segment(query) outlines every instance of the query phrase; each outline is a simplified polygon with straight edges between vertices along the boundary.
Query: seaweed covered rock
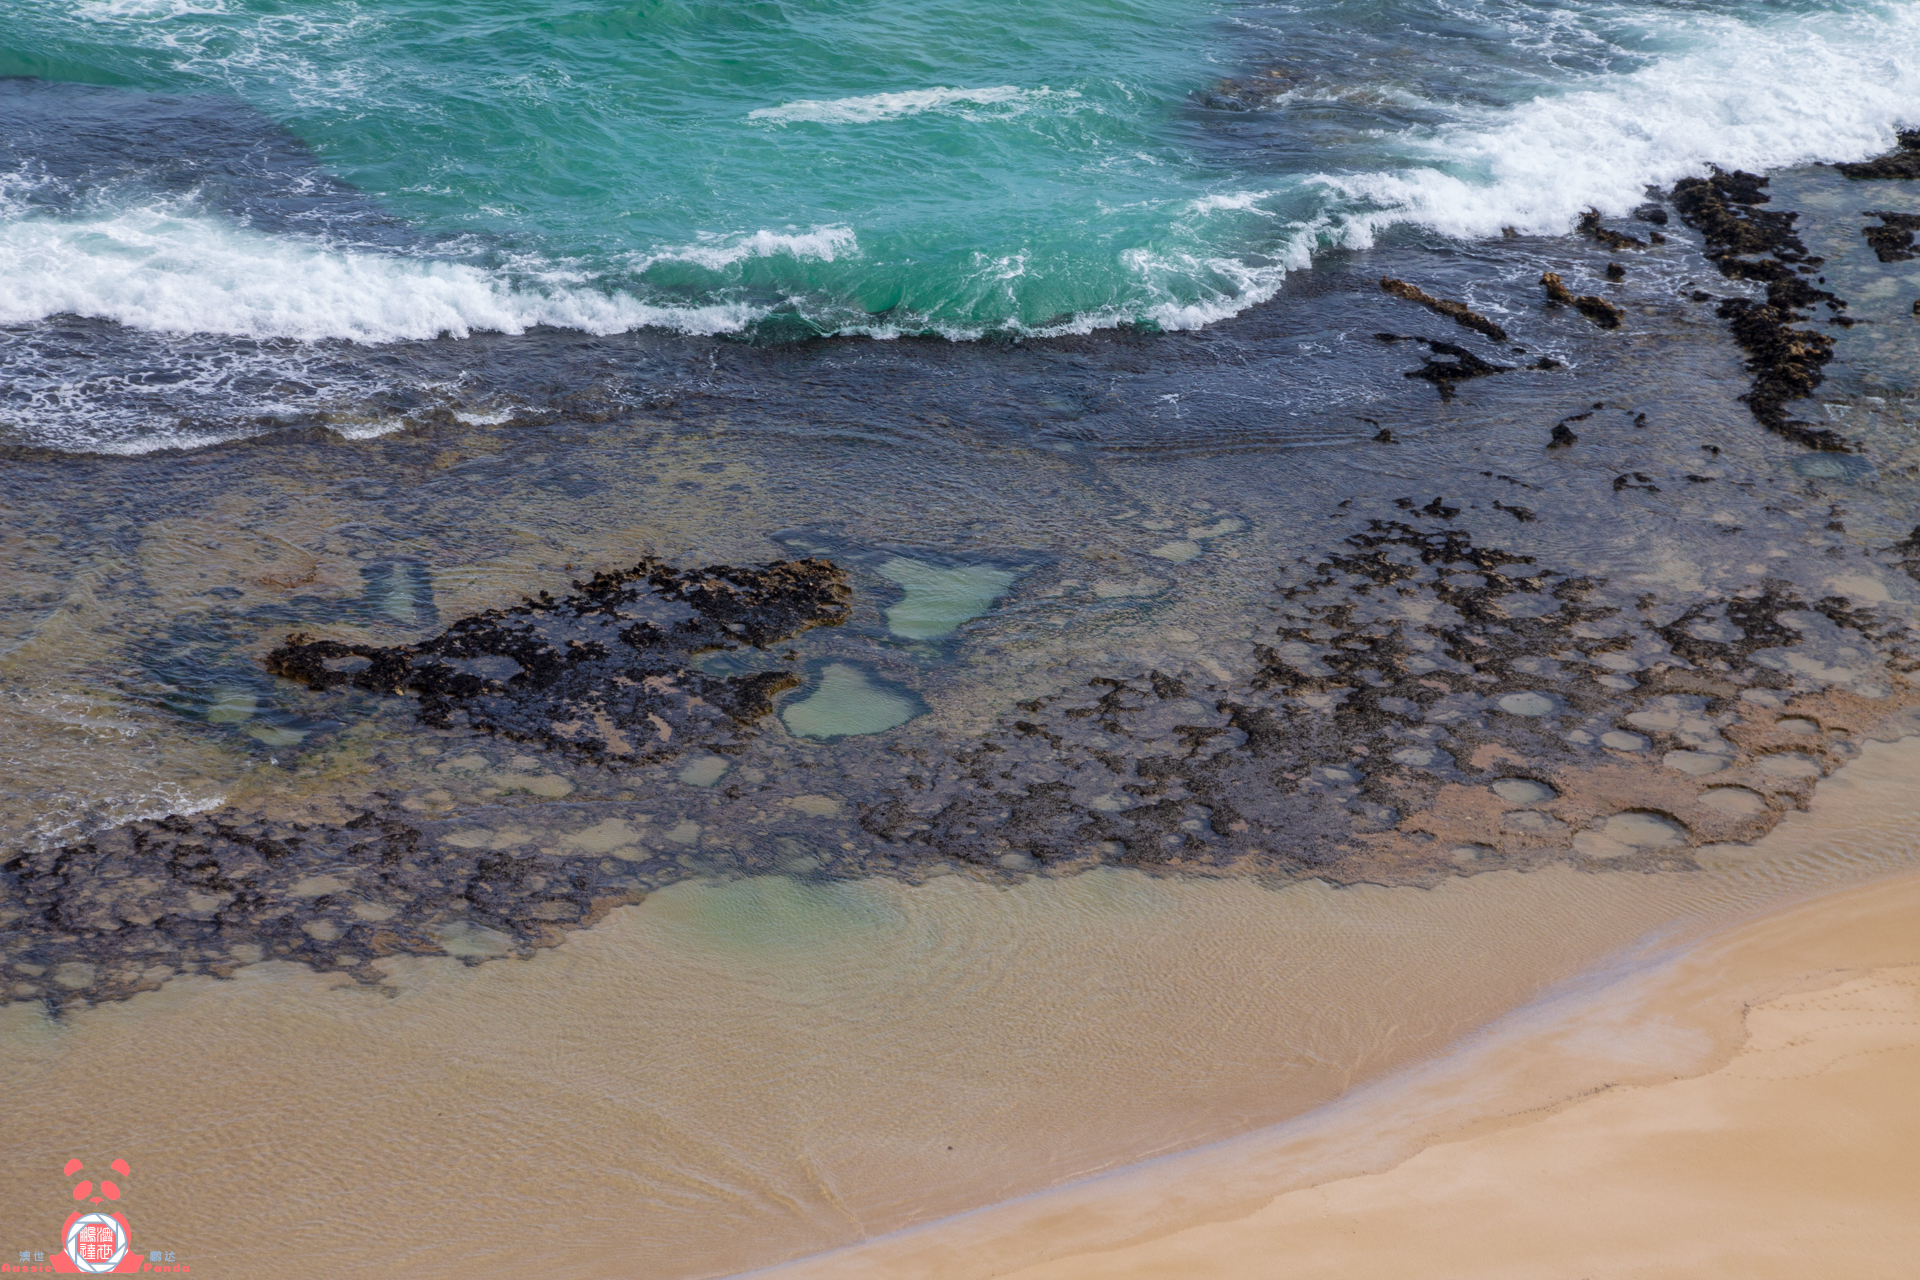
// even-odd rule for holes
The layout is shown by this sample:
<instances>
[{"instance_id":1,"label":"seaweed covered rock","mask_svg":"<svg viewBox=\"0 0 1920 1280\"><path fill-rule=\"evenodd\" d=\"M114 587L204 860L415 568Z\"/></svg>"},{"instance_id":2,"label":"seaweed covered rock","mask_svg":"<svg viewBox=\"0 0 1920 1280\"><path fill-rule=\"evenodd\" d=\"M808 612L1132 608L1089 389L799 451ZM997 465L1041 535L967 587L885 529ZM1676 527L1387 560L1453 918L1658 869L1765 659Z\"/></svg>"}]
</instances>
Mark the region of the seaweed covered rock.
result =
<instances>
[{"instance_id":1,"label":"seaweed covered rock","mask_svg":"<svg viewBox=\"0 0 1920 1280\"><path fill-rule=\"evenodd\" d=\"M1602 223L1600 212L1590 209L1580 217L1579 232L1611 249L1643 249L1647 247L1646 243L1633 236L1606 228Z\"/></svg>"},{"instance_id":2,"label":"seaweed covered rock","mask_svg":"<svg viewBox=\"0 0 1920 1280\"><path fill-rule=\"evenodd\" d=\"M1835 166L1846 178L1858 180L1920 178L1920 130L1908 130L1897 133L1898 148L1892 152L1865 162L1843 163Z\"/></svg>"},{"instance_id":3,"label":"seaweed covered rock","mask_svg":"<svg viewBox=\"0 0 1920 1280\"><path fill-rule=\"evenodd\" d=\"M1824 334L1791 327L1808 319L1806 310L1821 302L1837 314L1847 305L1833 294L1810 285L1805 278L1825 261L1809 255L1793 226L1798 214L1759 209L1771 198L1763 191L1768 179L1750 173L1714 170L1708 178L1686 178L1675 184L1671 198L1682 219L1706 238L1705 254L1726 277L1766 282L1766 302L1737 298L1722 300L1716 314L1729 322L1733 338L1750 356L1746 366L1753 379L1746 400L1754 417L1770 431L1813 449L1842 452L1851 447L1836 431L1787 416L1786 404L1811 394L1824 379L1823 368L1833 357L1833 340Z\"/></svg>"},{"instance_id":4,"label":"seaweed covered rock","mask_svg":"<svg viewBox=\"0 0 1920 1280\"><path fill-rule=\"evenodd\" d=\"M1914 233L1920 230L1920 215L1883 211L1868 211L1864 216L1880 218L1880 226L1867 226L1862 232L1879 261L1887 263L1910 260L1920 255L1915 249Z\"/></svg>"},{"instance_id":5,"label":"seaweed covered rock","mask_svg":"<svg viewBox=\"0 0 1920 1280\"><path fill-rule=\"evenodd\" d=\"M654 560L575 584L576 592L558 600L544 592L522 605L465 617L438 635L415 644L379 648L295 634L265 659L270 672L321 690L347 685L381 694L417 693L423 723L446 728L460 716L473 728L600 757L638 761L668 758L695 744L710 744L771 711L773 697L800 681L780 668L718 677L691 665L696 653L766 646L814 627L845 621L850 593L843 570L822 559L738 568L721 564L685 574Z\"/></svg>"},{"instance_id":6,"label":"seaweed covered rock","mask_svg":"<svg viewBox=\"0 0 1920 1280\"><path fill-rule=\"evenodd\" d=\"M1620 327L1624 313L1614 304L1596 295L1574 295L1566 286L1561 276L1553 272L1542 274L1540 282L1545 288L1550 302L1572 306L1602 328L1611 329Z\"/></svg>"},{"instance_id":7,"label":"seaweed covered rock","mask_svg":"<svg viewBox=\"0 0 1920 1280\"><path fill-rule=\"evenodd\" d=\"M1461 326L1480 333L1495 341L1506 341L1508 335L1500 325L1483 315L1472 310L1462 303L1437 297L1404 280L1383 276L1379 282L1382 290L1394 296L1418 303L1436 313L1452 319Z\"/></svg>"},{"instance_id":8,"label":"seaweed covered rock","mask_svg":"<svg viewBox=\"0 0 1920 1280\"><path fill-rule=\"evenodd\" d=\"M405 811L373 809L343 822L274 821L234 814L139 820L59 848L20 854L0 864L0 917L10 921L0 949L16 979L15 998L109 1000L156 988L171 975L200 972L224 977L240 966L273 958L346 973L367 984L385 980L374 963L387 956L452 954L474 961L555 945L567 930L590 926L611 910L680 875L678 867L611 860L593 852L498 848L450 839Z\"/></svg>"},{"instance_id":9,"label":"seaweed covered rock","mask_svg":"<svg viewBox=\"0 0 1920 1280\"><path fill-rule=\"evenodd\" d=\"M1454 398L1456 384L1463 381L1513 371L1513 366L1494 364L1457 345L1436 340L1382 332L1375 335L1376 339L1389 344L1401 341L1411 341L1424 344L1436 355L1450 357L1444 361L1424 357L1422 367L1405 373L1406 378L1429 381L1437 388L1443 402Z\"/></svg>"}]
</instances>

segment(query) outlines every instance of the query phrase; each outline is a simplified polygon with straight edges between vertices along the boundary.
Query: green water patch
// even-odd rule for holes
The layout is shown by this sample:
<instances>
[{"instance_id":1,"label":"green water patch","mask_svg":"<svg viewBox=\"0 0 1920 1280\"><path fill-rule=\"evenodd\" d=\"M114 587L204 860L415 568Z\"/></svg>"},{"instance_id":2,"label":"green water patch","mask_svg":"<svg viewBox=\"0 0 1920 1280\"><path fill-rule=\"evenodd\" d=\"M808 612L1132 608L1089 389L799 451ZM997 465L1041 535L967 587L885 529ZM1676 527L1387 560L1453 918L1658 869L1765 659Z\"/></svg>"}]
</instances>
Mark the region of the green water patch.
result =
<instances>
[{"instance_id":1,"label":"green water patch","mask_svg":"<svg viewBox=\"0 0 1920 1280\"><path fill-rule=\"evenodd\" d=\"M800 737L827 739L880 733L906 723L926 710L918 698L906 691L882 683L857 666L836 662L819 671L810 695L785 707L780 717L790 732Z\"/></svg>"},{"instance_id":2,"label":"green water patch","mask_svg":"<svg viewBox=\"0 0 1920 1280\"><path fill-rule=\"evenodd\" d=\"M1823 452L1794 458L1790 464L1795 474L1805 477L1849 483L1857 483L1877 478L1875 468L1869 460L1851 454Z\"/></svg>"},{"instance_id":3,"label":"green water patch","mask_svg":"<svg viewBox=\"0 0 1920 1280\"><path fill-rule=\"evenodd\" d=\"M423 564L400 561L381 561L362 566L361 575L365 585L364 605L368 613L382 619L407 625L431 625L439 619L434 603L430 573Z\"/></svg>"},{"instance_id":4,"label":"green water patch","mask_svg":"<svg viewBox=\"0 0 1920 1280\"><path fill-rule=\"evenodd\" d=\"M695 881L674 885L649 896L644 908L647 918L687 951L747 957L773 955L787 960L842 961L849 947L881 940L911 927L896 890L883 885L860 881L806 881L783 876L753 876L720 882Z\"/></svg>"},{"instance_id":5,"label":"green water patch","mask_svg":"<svg viewBox=\"0 0 1920 1280\"><path fill-rule=\"evenodd\" d=\"M905 598L885 611L890 633L909 639L939 639L952 633L960 624L987 613L998 599L1005 595L1018 575L1011 571L980 565L944 568L904 557L895 557L878 566L879 575L904 589Z\"/></svg>"}]
</instances>

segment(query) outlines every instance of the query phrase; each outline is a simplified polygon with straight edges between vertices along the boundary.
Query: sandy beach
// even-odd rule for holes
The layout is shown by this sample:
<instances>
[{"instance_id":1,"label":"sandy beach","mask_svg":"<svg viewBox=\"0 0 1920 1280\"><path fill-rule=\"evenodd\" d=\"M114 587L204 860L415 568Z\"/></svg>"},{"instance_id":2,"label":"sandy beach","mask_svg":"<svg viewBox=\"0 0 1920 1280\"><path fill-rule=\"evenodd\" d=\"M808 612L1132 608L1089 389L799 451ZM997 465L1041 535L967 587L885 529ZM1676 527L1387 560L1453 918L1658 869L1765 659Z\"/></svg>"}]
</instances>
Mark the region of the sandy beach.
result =
<instances>
[{"instance_id":1,"label":"sandy beach","mask_svg":"<svg viewBox=\"0 0 1920 1280\"><path fill-rule=\"evenodd\" d=\"M781 1276L1144 1280L1149 1277L1889 1277L1909 1274L1920 1247L1920 945L1920 875L1906 874L1812 899L1682 947L1664 961L1519 1012L1444 1059L1375 1086L1299 1122L769 1273ZM1913 739L1872 752L1755 850L1781 856L1842 835L1876 793L1912 785Z\"/></svg>"}]
</instances>

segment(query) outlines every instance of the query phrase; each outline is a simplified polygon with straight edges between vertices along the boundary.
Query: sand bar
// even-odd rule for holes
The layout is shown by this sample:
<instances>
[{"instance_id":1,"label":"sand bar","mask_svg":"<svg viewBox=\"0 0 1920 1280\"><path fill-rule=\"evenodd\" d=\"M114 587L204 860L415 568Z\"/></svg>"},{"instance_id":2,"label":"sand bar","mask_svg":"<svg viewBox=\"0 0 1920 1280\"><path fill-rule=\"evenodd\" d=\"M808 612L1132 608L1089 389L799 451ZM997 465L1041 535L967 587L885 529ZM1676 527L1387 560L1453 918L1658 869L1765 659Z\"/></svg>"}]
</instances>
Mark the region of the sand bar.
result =
<instances>
[{"instance_id":1,"label":"sand bar","mask_svg":"<svg viewBox=\"0 0 1920 1280\"><path fill-rule=\"evenodd\" d=\"M1905 1276L1920 1248L1920 875L1909 873L1805 901L1692 944L1660 963L1577 988L1506 1019L1456 1052L1290 1124L768 1273L783 1277L1069 1280L1201 1277L1809 1276ZM1834 792L1755 847L1756 856L1794 857L1794 848L1844 837L1882 787L1911 786L1912 739L1868 759Z\"/></svg>"}]
</instances>

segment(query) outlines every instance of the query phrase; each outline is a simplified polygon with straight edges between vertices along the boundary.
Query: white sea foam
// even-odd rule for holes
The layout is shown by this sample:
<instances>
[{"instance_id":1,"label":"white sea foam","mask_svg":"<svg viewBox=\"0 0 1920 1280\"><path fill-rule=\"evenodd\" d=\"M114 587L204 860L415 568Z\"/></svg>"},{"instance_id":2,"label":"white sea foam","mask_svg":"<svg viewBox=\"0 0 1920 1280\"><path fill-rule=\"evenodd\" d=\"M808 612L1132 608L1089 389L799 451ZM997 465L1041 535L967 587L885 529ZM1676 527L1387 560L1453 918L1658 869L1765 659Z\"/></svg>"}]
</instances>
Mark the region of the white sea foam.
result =
<instances>
[{"instance_id":1,"label":"white sea foam","mask_svg":"<svg viewBox=\"0 0 1920 1280\"><path fill-rule=\"evenodd\" d=\"M1459 238L1495 235L1506 225L1534 235L1565 233L1587 207L1618 215L1643 201L1646 184L1666 184L1715 164L1752 170L1861 158L1891 148L1896 126L1920 121L1920 3L1875 4L1864 13L1789 16L1761 22L1696 18L1691 49L1630 74L1596 77L1589 87L1524 103L1429 135L1396 140L1434 163L1377 174L1321 177L1324 186L1373 208L1348 219L1344 239L1361 248L1385 225L1410 221Z\"/></svg>"},{"instance_id":2,"label":"white sea foam","mask_svg":"<svg viewBox=\"0 0 1920 1280\"><path fill-rule=\"evenodd\" d=\"M151 331L381 342L493 331L516 334L539 324L605 334L654 325L706 334L738 330L757 313L742 304L664 307L593 287L522 287L480 266L344 249L252 231L211 215L147 206L72 220L27 217L0 223L0 275L9 285L0 295L0 324L19 324L61 313L96 317Z\"/></svg>"},{"instance_id":3,"label":"white sea foam","mask_svg":"<svg viewBox=\"0 0 1920 1280\"><path fill-rule=\"evenodd\" d=\"M1130 272L1143 281L1157 300L1144 309L1144 317L1165 330L1199 329L1269 300L1281 290L1288 273L1306 267L1325 227L1321 221L1292 227L1286 240L1271 255L1255 262L1224 254L1191 251L1130 251L1121 257Z\"/></svg>"},{"instance_id":4,"label":"white sea foam","mask_svg":"<svg viewBox=\"0 0 1920 1280\"><path fill-rule=\"evenodd\" d=\"M149 22L188 16L224 15L228 12L225 0L79 0L71 10L76 17L104 23L129 22Z\"/></svg>"},{"instance_id":5,"label":"white sea foam","mask_svg":"<svg viewBox=\"0 0 1920 1280\"><path fill-rule=\"evenodd\" d=\"M1261 202L1274 198L1277 193L1269 190L1210 194L1191 201L1186 206L1186 213L1202 216L1217 212L1246 212L1265 217L1278 216L1272 211L1261 207Z\"/></svg>"},{"instance_id":6,"label":"white sea foam","mask_svg":"<svg viewBox=\"0 0 1920 1280\"><path fill-rule=\"evenodd\" d=\"M685 261L716 271L750 258L792 257L796 259L829 262L859 255L859 246L852 228L844 226L819 226L804 232L792 231L779 232L763 229L746 235L705 237L693 244L655 250L630 259L631 268L640 272L655 263Z\"/></svg>"},{"instance_id":7,"label":"white sea foam","mask_svg":"<svg viewBox=\"0 0 1920 1280\"><path fill-rule=\"evenodd\" d=\"M959 115L971 119L988 115L1005 116L1051 102L1068 102L1081 97L1075 90L1025 89L1010 85L976 89L939 87L828 100L801 100L748 112L747 120L775 124L806 122L832 124L865 124L934 112Z\"/></svg>"}]
</instances>

